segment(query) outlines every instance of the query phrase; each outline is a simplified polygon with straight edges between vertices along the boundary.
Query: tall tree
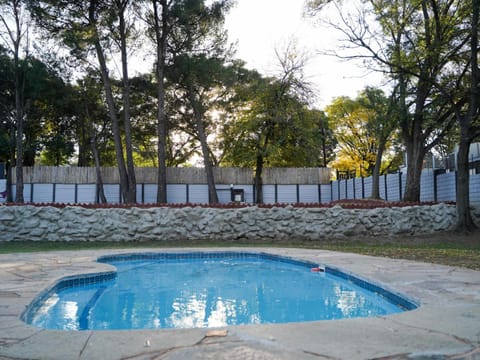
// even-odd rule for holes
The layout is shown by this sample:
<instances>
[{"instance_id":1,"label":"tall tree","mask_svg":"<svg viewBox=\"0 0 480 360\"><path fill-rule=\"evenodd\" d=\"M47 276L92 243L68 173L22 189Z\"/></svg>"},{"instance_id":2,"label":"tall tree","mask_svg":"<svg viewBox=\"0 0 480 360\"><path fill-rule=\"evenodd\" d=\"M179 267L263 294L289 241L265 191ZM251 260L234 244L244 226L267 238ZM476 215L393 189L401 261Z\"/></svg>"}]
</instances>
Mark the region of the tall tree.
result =
<instances>
[{"instance_id":1,"label":"tall tree","mask_svg":"<svg viewBox=\"0 0 480 360\"><path fill-rule=\"evenodd\" d=\"M50 35L59 39L70 49L72 54L87 63L91 60L90 55L95 53L98 69L103 83L106 103L108 110L114 137L116 158L123 201L131 203L136 202L136 192L135 177L133 171L133 160L131 156L131 150L130 135L127 135L128 164L129 172L126 165L119 117L115 99L106 55L107 51L114 52L111 41L112 35L112 30L116 30L112 37L119 40L119 45L122 61L122 80L124 84L123 98L124 102L124 126L129 129L128 98L128 76L126 58L126 38L128 30L125 23L119 24L122 20L128 2L113 0L92 0L85 2L73 2L66 0L28 0L29 5L36 23Z\"/></svg>"},{"instance_id":2,"label":"tall tree","mask_svg":"<svg viewBox=\"0 0 480 360\"><path fill-rule=\"evenodd\" d=\"M0 83L0 161L6 163L7 178L6 189L12 189L12 175L11 166L14 165L15 157L15 121L14 123L15 95L11 92L14 82L14 68L12 59L8 55L8 51L4 47L0 45L0 77L2 80ZM13 200L11 191L7 191L6 202L12 202Z\"/></svg>"},{"instance_id":3,"label":"tall tree","mask_svg":"<svg viewBox=\"0 0 480 360\"><path fill-rule=\"evenodd\" d=\"M284 130L293 121L298 109L298 104L307 104L307 100L311 94L309 85L304 78L304 70L306 59L303 55L298 53L294 43L290 43L283 52L276 51L277 58L281 71L277 80L268 85L268 90L265 94L265 102L261 105L265 106L260 117L264 117L264 132L262 142L256 155L255 176L256 202L263 203L263 186L262 175L264 164L266 154L271 143L279 142L285 133Z\"/></svg>"},{"instance_id":4,"label":"tall tree","mask_svg":"<svg viewBox=\"0 0 480 360\"><path fill-rule=\"evenodd\" d=\"M337 144L337 141L330 126L328 118L324 111L316 110L311 110L311 115L316 125L316 129L317 129L315 138L320 141L320 154L317 162L314 166L323 167L328 167L329 162L333 160L335 155L334 151Z\"/></svg>"},{"instance_id":5,"label":"tall tree","mask_svg":"<svg viewBox=\"0 0 480 360\"><path fill-rule=\"evenodd\" d=\"M101 146L105 149L105 138L111 137L102 135L108 131L108 125L104 119L108 119L108 113L103 103L101 87L101 83L96 72L93 71L77 81L77 85L75 89L77 114L77 136L79 148L79 155L78 166L89 166L94 165L96 173L96 192L95 201L101 203L106 203L107 201L104 191L103 180L101 169L102 161L99 148ZM108 151L104 149L103 154L104 158Z\"/></svg>"},{"instance_id":6,"label":"tall tree","mask_svg":"<svg viewBox=\"0 0 480 360\"><path fill-rule=\"evenodd\" d=\"M392 132L399 126L396 118L393 95L389 100L381 89L367 87L353 100L347 97L336 98L331 105L326 108L331 122L334 134L338 142L339 151L337 159L333 163L334 167L338 166L342 170L350 171L352 168L356 169L356 173L361 176L372 176L372 198L376 199L380 198L379 187L379 174L388 167L381 161L386 150L392 149Z\"/></svg>"},{"instance_id":7,"label":"tall tree","mask_svg":"<svg viewBox=\"0 0 480 360\"><path fill-rule=\"evenodd\" d=\"M74 120L76 115L73 94L73 88L61 78L61 69L57 68L55 64L48 64L30 56L26 67L24 84L25 88L24 93L25 104L24 109L25 118L24 122L25 126L24 136L25 140L24 149L24 165L33 166L39 153L43 164L57 166L66 164L74 152L75 139Z\"/></svg>"},{"instance_id":8,"label":"tall tree","mask_svg":"<svg viewBox=\"0 0 480 360\"><path fill-rule=\"evenodd\" d=\"M167 194L166 187L167 183L166 174L166 167L167 155L166 151L167 143L167 120L165 104L166 93L165 92L165 72L169 31L172 29L169 23L170 18L169 5L166 0L151 0L152 7L152 11L150 15L151 23L150 27L153 29L153 37L156 48L155 72L157 85L157 135L158 139L157 152L158 163L157 186L157 203L167 203Z\"/></svg>"},{"instance_id":9,"label":"tall tree","mask_svg":"<svg viewBox=\"0 0 480 360\"><path fill-rule=\"evenodd\" d=\"M372 126L368 126L371 118L371 112L363 106L358 99L352 99L348 97L340 97L333 100L332 104L327 107L326 111L331 124L334 135L338 143L338 150L337 159L332 166L336 167L335 162L351 164L359 176L367 176L371 175L375 162L375 155L378 145ZM343 170L351 170L351 167ZM350 158L350 162L345 160Z\"/></svg>"},{"instance_id":10,"label":"tall tree","mask_svg":"<svg viewBox=\"0 0 480 360\"><path fill-rule=\"evenodd\" d=\"M16 191L15 202L22 203L24 202L23 160L24 113L23 104L23 71L21 58L22 54L22 43L27 50L28 46L28 38L28 29L26 19L26 13L24 4L22 0L2 0L0 3L0 23L2 27L1 38L4 43L11 51L13 55L14 67L15 108L15 132L16 152L15 156L16 172Z\"/></svg>"},{"instance_id":11,"label":"tall tree","mask_svg":"<svg viewBox=\"0 0 480 360\"><path fill-rule=\"evenodd\" d=\"M114 7L115 11L113 16L118 19L118 25L115 21L111 23L111 29L113 34L117 34L117 45L121 55L122 81L123 122L124 126L125 149L127 168L127 183L128 187L124 199L127 203L136 203L136 183L135 170L133 156L133 151L131 129L130 86L128 67L127 42L129 37L133 31L133 27L132 23L128 23L128 12L130 4L130 0L114 0Z\"/></svg>"},{"instance_id":12,"label":"tall tree","mask_svg":"<svg viewBox=\"0 0 480 360\"><path fill-rule=\"evenodd\" d=\"M457 223L456 230L463 232L471 231L477 227L472 219L470 209L469 155L470 145L474 139L480 138L480 70L478 65L479 47L479 37L478 39L479 25L480 1L476 0L472 0L472 5L470 17L471 24L469 37L470 41L468 55L469 71L465 72L470 76L465 80L466 86L465 97L467 97L467 103L464 107L462 99L454 104L455 113L460 129L460 138L457 157L457 167L458 167L456 195L457 207Z\"/></svg>"},{"instance_id":13,"label":"tall tree","mask_svg":"<svg viewBox=\"0 0 480 360\"><path fill-rule=\"evenodd\" d=\"M298 54L295 49L294 44L290 44L283 53L277 52L277 56L281 71L275 78L263 78L257 73L249 73L247 82L237 90L237 96L239 103L239 111L236 119L225 124L224 135L225 157L224 162L246 166L252 166L255 170L255 177L254 181L256 194L255 198L258 203L263 203L263 191L262 175L265 164L284 166L303 159L304 163L316 164L318 160L319 139L317 116L307 108L310 91L309 84L304 80L303 73L305 58Z\"/></svg>"},{"instance_id":14,"label":"tall tree","mask_svg":"<svg viewBox=\"0 0 480 360\"><path fill-rule=\"evenodd\" d=\"M382 90L368 87L359 95L358 102L368 111L368 119L367 126L375 137L377 143L375 157L375 163L372 172L372 193L371 197L374 199L380 199L380 191L379 180L381 169L383 155L386 150L391 139L391 135L398 126L398 120L396 114L396 96L394 91L388 100Z\"/></svg>"},{"instance_id":15,"label":"tall tree","mask_svg":"<svg viewBox=\"0 0 480 360\"><path fill-rule=\"evenodd\" d=\"M337 54L342 57L367 60L375 69L386 73L398 87L399 122L407 156L407 180L403 197L407 201L418 201L420 197L420 183L423 160L426 153L442 141L452 128L454 121L452 108L447 106L448 100L438 89L437 84L448 80L451 76L451 69L466 41L457 28L462 25L464 11L458 11L465 8L465 2L457 0L369 0L364 3L364 7L355 18L351 19L339 12L341 25L331 24L341 31L356 53ZM306 6L315 13L319 11L326 3L336 3L332 0L309 0ZM379 29L371 24L372 17L378 21Z\"/></svg>"},{"instance_id":16,"label":"tall tree","mask_svg":"<svg viewBox=\"0 0 480 360\"><path fill-rule=\"evenodd\" d=\"M200 144L203 161L207 179L209 198L209 203L218 203L218 198L215 185L211 152L208 145L207 136L208 111L214 107L225 83L229 77L229 68L223 65L228 62L232 51L226 46L227 38L223 28L225 14L229 9L231 4L230 0L216 1L208 5L204 0L193 0L191 1L178 1L174 3L170 11L174 30L171 35L170 46L172 54L172 64L169 70L169 77L176 86L177 93L184 99L184 103L191 118L195 133Z\"/></svg>"}]
</instances>

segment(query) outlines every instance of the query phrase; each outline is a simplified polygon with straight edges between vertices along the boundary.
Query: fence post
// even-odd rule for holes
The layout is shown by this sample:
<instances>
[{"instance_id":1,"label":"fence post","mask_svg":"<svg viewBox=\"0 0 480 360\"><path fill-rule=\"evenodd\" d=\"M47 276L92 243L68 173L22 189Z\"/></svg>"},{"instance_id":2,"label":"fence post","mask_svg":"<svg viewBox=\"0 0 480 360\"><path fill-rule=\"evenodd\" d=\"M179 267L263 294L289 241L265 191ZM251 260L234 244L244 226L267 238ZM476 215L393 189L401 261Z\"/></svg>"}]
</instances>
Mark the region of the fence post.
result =
<instances>
[{"instance_id":1,"label":"fence post","mask_svg":"<svg viewBox=\"0 0 480 360\"><path fill-rule=\"evenodd\" d=\"M364 178L365 177L361 176L361 180L362 192L362 199L365 199L365 189Z\"/></svg>"},{"instance_id":2,"label":"fence post","mask_svg":"<svg viewBox=\"0 0 480 360\"><path fill-rule=\"evenodd\" d=\"M458 172L459 171L455 170L455 190L454 188L455 192L455 200L457 197L457 190L458 176Z\"/></svg>"},{"instance_id":3,"label":"fence post","mask_svg":"<svg viewBox=\"0 0 480 360\"><path fill-rule=\"evenodd\" d=\"M51 184L53 185L52 198L52 203L55 203L56 197L56 183Z\"/></svg>"},{"instance_id":4,"label":"fence post","mask_svg":"<svg viewBox=\"0 0 480 360\"><path fill-rule=\"evenodd\" d=\"M402 192L402 172L400 171L398 172L399 176L399 197L400 201L401 201L403 197Z\"/></svg>"},{"instance_id":5,"label":"fence post","mask_svg":"<svg viewBox=\"0 0 480 360\"><path fill-rule=\"evenodd\" d=\"M186 203L187 203L191 202L189 200L189 184L186 184Z\"/></svg>"},{"instance_id":6,"label":"fence post","mask_svg":"<svg viewBox=\"0 0 480 360\"><path fill-rule=\"evenodd\" d=\"M74 202L77 203L78 203L78 183L75 183L74 190Z\"/></svg>"},{"instance_id":7,"label":"fence post","mask_svg":"<svg viewBox=\"0 0 480 360\"><path fill-rule=\"evenodd\" d=\"M31 190L30 197L30 202L33 203L34 195L34 183L31 183L30 186Z\"/></svg>"},{"instance_id":8,"label":"fence post","mask_svg":"<svg viewBox=\"0 0 480 360\"><path fill-rule=\"evenodd\" d=\"M300 185L298 184L296 184L296 197L297 203L300 203Z\"/></svg>"},{"instance_id":9,"label":"fence post","mask_svg":"<svg viewBox=\"0 0 480 360\"><path fill-rule=\"evenodd\" d=\"M274 199L275 203L278 203L278 187L276 183L274 186Z\"/></svg>"},{"instance_id":10,"label":"fence post","mask_svg":"<svg viewBox=\"0 0 480 360\"><path fill-rule=\"evenodd\" d=\"M385 200L388 201L388 194L387 179L387 174L384 174L384 179L385 195Z\"/></svg>"},{"instance_id":11,"label":"fence post","mask_svg":"<svg viewBox=\"0 0 480 360\"><path fill-rule=\"evenodd\" d=\"M318 201L320 205L321 202L321 184L319 184L317 185L318 195Z\"/></svg>"}]
</instances>

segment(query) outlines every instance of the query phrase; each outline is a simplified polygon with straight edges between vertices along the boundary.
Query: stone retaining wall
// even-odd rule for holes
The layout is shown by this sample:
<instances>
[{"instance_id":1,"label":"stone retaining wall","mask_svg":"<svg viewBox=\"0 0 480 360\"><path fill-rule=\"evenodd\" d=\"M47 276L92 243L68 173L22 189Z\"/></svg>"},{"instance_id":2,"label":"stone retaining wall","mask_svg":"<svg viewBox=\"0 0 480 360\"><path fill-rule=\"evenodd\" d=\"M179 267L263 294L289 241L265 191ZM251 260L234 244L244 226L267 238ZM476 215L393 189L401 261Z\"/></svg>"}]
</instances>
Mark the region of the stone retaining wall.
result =
<instances>
[{"instance_id":1,"label":"stone retaining wall","mask_svg":"<svg viewBox=\"0 0 480 360\"><path fill-rule=\"evenodd\" d=\"M175 208L132 208L88 209L80 207L68 207L0 206L0 241L21 241L25 240L44 241L154 241L185 239L203 240L210 239L229 241L241 240L264 241L296 239L315 240L334 237L379 236L426 234L452 229L456 222L456 206L441 204L430 206L421 206L367 209L344 209L338 205L331 208L295 208L291 206L267 208L250 207L231 209L193 207ZM480 214L476 213L475 217L480 220Z\"/></svg>"}]
</instances>

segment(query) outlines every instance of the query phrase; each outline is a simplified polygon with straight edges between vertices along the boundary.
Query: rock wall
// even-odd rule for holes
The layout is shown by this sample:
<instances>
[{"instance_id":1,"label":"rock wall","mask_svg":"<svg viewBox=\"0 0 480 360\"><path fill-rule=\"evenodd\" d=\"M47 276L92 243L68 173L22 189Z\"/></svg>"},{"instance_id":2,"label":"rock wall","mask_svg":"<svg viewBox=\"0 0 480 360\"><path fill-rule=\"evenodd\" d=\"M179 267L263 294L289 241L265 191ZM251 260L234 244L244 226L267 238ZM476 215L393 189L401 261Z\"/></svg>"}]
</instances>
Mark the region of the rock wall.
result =
<instances>
[{"instance_id":1,"label":"rock wall","mask_svg":"<svg viewBox=\"0 0 480 360\"><path fill-rule=\"evenodd\" d=\"M24 206L0 206L0 241L21 241L25 240L42 241L155 241L183 239L192 239L197 240L212 239L228 241L243 240L258 241L287 240L291 239L318 240L326 238L340 238L358 236L380 236L426 234L452 229L456 220L456 206L441 204L430 206L420 206L370 209L344 209L339 206L328 208L295 208L291 206L284 207L260 208L253 206L231 209L193 207L175 208L131 208L89 209L73 206L64 208ZM476 213L475 217L479 220L480 214Z\"/></svg>"}]
</instances>

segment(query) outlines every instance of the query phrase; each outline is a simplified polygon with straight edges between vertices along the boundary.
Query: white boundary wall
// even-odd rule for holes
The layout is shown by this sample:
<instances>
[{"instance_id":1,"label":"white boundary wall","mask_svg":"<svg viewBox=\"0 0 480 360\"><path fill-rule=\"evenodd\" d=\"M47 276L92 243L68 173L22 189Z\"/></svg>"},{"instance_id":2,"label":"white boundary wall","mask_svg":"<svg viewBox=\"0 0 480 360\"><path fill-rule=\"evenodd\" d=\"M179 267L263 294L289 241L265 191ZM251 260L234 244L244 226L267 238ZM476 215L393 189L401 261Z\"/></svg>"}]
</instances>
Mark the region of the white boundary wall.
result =
<instances>
[{"instance_id":1,"label":"white boundary wall","mask_svg":"<svg viewBox=\"0 0 480 360\"><path fill-rule=\"evenodd\" d=\"M329 184L267 184L263 185L264 203L327 203L337 200L370 198L372 191L372 177L334 181ZM24 188L24 198L26 202L39 203L95 203L96 184L51 184L37 183L33 184L25 183ZM432 170L424 170L421 179L421 201L456 201L456 172L451 172L435 175ZM208 189L206 184L167 184L167 202L173 204L191 203L195 204L208 203ZM400 201L405 188L406 174L398 173L380 176L380 198L390 201ZM137 203L156 203L157 184L137 184ZM472 204L480 204L480 174L470 175L470 200ZM104 184L104 192L109 203L120 203L120 188L118 184ZM244 202L249 203L254 203L255 190L252 184L235 184L234 189L240 189L244 191ZM217 192L220 203L229 203L231 199L230 185L217 185ZM6 180L0 180L0 193L6 189ZM12 193L15 198L15 187L12 185ZM0 195L0 203L5 202L4 198Z\"/></svg>"},{"instance_id":2,"label":"white boundary wall","mask_svg":"<svg viewBox=\"0 0 480 360\"><path fill-rule=\"evenodd\" d=\"M421 190L420 201L429 202L456 201L456 172L451 172L440 174L436 174L430 169L422 171L421 182ZM337 181L333 181L331 185L332 193L332 201L347 199L359 199L371 197L372 189L372 177L366 178L357 178ZM400 201L405 188L406 180L406 174L402 173L384 175L380 177L380 198L390 201ZM474 174L470 176L470 202L473 204L480 204L480 174Z\"/></svg>"}]
</instances>

